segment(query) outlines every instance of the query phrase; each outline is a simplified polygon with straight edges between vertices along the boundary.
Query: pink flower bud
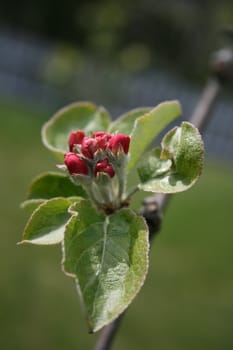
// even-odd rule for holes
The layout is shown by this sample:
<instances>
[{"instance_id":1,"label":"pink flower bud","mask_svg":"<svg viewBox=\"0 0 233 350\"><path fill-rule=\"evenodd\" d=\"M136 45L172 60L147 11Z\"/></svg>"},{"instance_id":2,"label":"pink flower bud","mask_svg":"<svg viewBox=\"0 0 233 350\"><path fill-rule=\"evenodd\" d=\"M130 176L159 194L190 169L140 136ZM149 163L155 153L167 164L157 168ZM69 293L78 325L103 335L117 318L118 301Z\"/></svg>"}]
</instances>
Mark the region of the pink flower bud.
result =
<instances>
[{"instance_id":1,"label":"pink flower bud","mask_svg":"<svg viewBox=\"0 0 233 350\"><path fill-rule=\"evenodd\" d=\"M100 161L96 164L95 169L95 176L99 173L103 172L104 173L108 174L111 178L112 177L115 175L115 172L112 166L109 164L107 159Z\"/></svg>"},{"instance_id":2,"label":"pink flower bud","mask_svg":"<svg viewBox=\"0 0 233 350\"><path fill-rule=\"evenodd\" d=\"M64 162L67 167L68 170L71 175L78 174L88 175L88 168L84 160L78 157L75 153L69 152L64 154Z\"/></svg>"},{"instance_id":3,"label":"pink flower bud","mask_svg":"<svg viewBox=\"0 0 233 350\"><path fill-rule=\"evenodd\" d=\"M70 153L71 151L72 153L74 145L77 144L81 144L84 137L85 137L85 133L81 130L77 130L79 131L73 132L71 133L69 137L69 141L68 141Z\"/></svg>"},{"instance_id":4,"label":"pink flower bud","mask_svg":"<svg viewBox=\"0 0 233 350\"><path fill-rule=\"evenodd\" d=\"M130 137L128 135L122 134L117 134L113 136L112 137L109 142L109 147L111 151L115 154L117 154L120 149L122 149L126 155L127 153L128 155L130 141Z\"/></svg>"}]
</instances>

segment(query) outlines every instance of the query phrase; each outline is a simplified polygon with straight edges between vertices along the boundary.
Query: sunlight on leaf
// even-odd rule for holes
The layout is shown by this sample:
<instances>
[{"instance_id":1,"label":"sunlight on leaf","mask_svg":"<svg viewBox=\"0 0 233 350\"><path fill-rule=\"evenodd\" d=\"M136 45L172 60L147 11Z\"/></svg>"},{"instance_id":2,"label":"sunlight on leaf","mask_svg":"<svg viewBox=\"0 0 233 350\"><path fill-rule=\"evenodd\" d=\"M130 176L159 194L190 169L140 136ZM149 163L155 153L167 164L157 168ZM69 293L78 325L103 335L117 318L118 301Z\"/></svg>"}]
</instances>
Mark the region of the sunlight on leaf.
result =
<instances>
[{"instance_id":1,"label":"sunlight on leaf","mask_svg":"<svg viewBox=\"0 0 233 350\"><path fill-rule=\"evenodd\" d=\"M76 219L71 220L66 229L64 245L64 268L67 273L75 278L87 314L88 324L90 331L95 332L118 317L131 302L143 284L147 270L148 260L148 229L143 218L136 215L129 209L123 209L105 218L97 215L94 210L87 201L80 201L79 204L75 205L78 212ZM87 215L87 208L90 209Z\"/></svg>"},{"instance_id":2,"label":"sunlight on leaf","mask_svg":"<svg viewBox=\"0 0 233 350\"><path fill-rule=\"evenodd\" d=\"M65 227L71 216L71 215L68 211L69 206L72 204L72 201L64 198L56 198L45 201L37 207L29 219L24 231L23 235L23 239L21 243L30 243L40 245L45 245L58 244L63 240L64 236Z\"/></svg>"},{"instance_id":3,"label":"sunlight on leaf","mask_svg":"<svg viewBox=\"0 0 233 350\"><path fill-rule=\"evenodd\" d=\"M160 104L148 113L138 118L135 123L131 136L130 149L129 148L130 160L128 166L128 171L131 171L146 149L152 142L155 138L168 124L181 115L181 107L178 101L168 101Z\"/></svg>"},{"instance_id":4,"label":"sunlight on leaf","mask_svg":"<svg viewBox=\"0 0 233 350\"><path fill-rule=\"evenodd\" d=\"M203 159L204 149L202 140L198 130L191 124L187 122L183 122L180 127L177 127L168 132L163 139L162 144L162 151L159 160L158 157L154 157L154 163L159 169L160 163L163 168L163 162L172 161L172 166L166 170L165 174L162 175L152 171L147 171L146 177L142 166L139 171L139 176L141 173L141 180L146 182L140 183L139 188L145 191L153 192L172 193L184 191L191 187L198 179L201 173L203 165Z\"/></svg>"}]
</instances>

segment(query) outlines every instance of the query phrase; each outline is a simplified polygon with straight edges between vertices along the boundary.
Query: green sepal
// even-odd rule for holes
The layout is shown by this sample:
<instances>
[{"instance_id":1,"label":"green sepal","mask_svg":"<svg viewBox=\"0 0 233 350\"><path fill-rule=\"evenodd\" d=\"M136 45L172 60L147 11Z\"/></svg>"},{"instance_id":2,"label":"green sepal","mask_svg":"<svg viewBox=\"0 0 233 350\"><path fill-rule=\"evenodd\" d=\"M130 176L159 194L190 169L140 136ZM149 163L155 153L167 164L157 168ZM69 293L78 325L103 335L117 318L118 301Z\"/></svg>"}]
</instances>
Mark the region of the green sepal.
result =
<instances>
[{"instance_id":1,"label":"green sepal","mask_svg":"<svg viewBox=\"0 0 233 350\"><path fill-rule=\"evenodd\" d=\"M60 110L46 123L44 125L42 129L42 140L45 146L55 154L61 160L63 160L63 156L65 152L68 152L68 141L70 133L77 130L82 130L86 133L89 134L96 131L105 131L108 129L110 122L110 118L109 114L103 107L99 107L92 103L86 102L79 102L71 104Z\"/></svg>"},{"instance_id":2,"label":"green sepal","mask_svg":"<svg viewBox=\"0 0 233 350\"><path fill-rule=\"evenodd\" d=\"M46 200L38 206L30 217L24 230L23 234L23 238L21 243L29 243L39 245L47 245L58 244L63 240L64 236L65 228L70 219L72 215L68 210L71 205L74 201L72 199L60 198L55 198Z\"/></svg>"},{"instance_id":3,"label":"green sepal","mask_svg":"<svg viewBox=\"0 0 233 350\"><path fill-rule=\"evenodd\" d=\"M139 184L139 189L150 192L173 193L184 191L186 190L196 183L201 173L203 165L203 160L204 148L201 136L197 128L190 123L186 122L183 122L180 127L177 127L169 131L164 137L162 141L162 151L160 157L160 161L166 161L170 159L172 162L172 166L163 174L159 176L151 174L151 179L147 178L146 182ZM144 172L142 168L140 172ZM156 163L157 158L155 160Z\"/></svg>"},{"instance_id":4,"label":"green sepal","mask_svg":"<svg viewBox=\"0 0 233 350\"><path fill-rule=\"evenodd\" d=\"M151 110L146 114L136 119L133 130L131 134L131 138L129 150L130 158L127 169L129 173L134 167L146 149L152 142L155 138L168 124L181 115L181 107L178 101L169 101L158 104L158 106Z\"/></svg>"},{"instance_id":5,"label":"green sepal","mask_svg":"<svg viewBox=\"0 0 233 350\"><path fill-rule=\"evenodd\" d=\"M64 262L63 260L64 271L75 279L87 317L90 332L95 332L111 322L121 314L132 301L140 289L144 282L148 266L148 252L149 248L148 237L148 228L143 218L135 214L131 209L125 208L109 216L104 216L97 213L91 206L89 201L82 200L77 204L73 205L72 210L78 212L77 216L73 216L66 228L64 243Z\"/></svg>"}]
</instances>

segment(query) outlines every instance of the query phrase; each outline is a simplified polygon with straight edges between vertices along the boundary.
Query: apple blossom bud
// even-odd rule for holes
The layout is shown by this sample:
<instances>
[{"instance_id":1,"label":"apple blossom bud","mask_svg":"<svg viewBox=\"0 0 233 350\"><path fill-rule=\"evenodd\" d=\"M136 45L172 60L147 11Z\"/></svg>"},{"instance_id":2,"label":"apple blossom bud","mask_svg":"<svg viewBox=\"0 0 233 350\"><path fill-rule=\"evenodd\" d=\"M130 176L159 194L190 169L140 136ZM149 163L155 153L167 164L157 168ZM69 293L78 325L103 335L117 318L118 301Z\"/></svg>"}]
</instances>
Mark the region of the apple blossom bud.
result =
<instances>
[{"instance_id":1,"label":"apple blossom bud","mask_svg":"<svg viewBox=\"0 0 233 350\"><path fill-rule=\"evenodd\" d=\"M113 136L109 133L103 131L99 131L94 133L93 132L93 137L104 137L108 140Z\"/></svg>"},{"instance_id":2,"label":"apple blossom bud","mask_svg":"<svg viewBox=\"0 0 233 350\"><path fill-rule=\"evenodd\" d=\"M117 134L113 136L112 137L109 142L109 147L112 152L112 153L117 154L120 149L122 149L126 155L127 153L128 155L130 141L130 137L128 135L122 134Z\"/></svg>"},{"instance_id":3,"label":"apple blossom bud","mask_svg":"<svg viewBox=\"0 0 233 350\"><path fill-rule=\"evenodd\" d=\"M64 158L64 162L67 167L68 170L71 175L77 174L88 175L88 168L84 160L78 157L75 153L71 152L67 152L69 153L65 153Z\"/></svg>"},{"instance_id":4,"label":"apple blossom bud","mask_svg":"<svg viewBox=\"0 0 233 350\"><path fill-rule=\"evenodd\" d=\"M98 149L103 151L107 148L109 144L109 140L111 139L112 135L106 132L100 131L99 132L93 133L93 137L94 137L97 143L97 147Z\"/></svg>"},{"instance_id":5,"label":"apple blossom bud","mask_svg":"<svg viewBox=\"0 0 233 350\"><path fill-rule=\"evenodd\" d=\"M72 153L74 145L77 144L81 144L84 137L85 137L85 133L81 130L77 130L79 131L73 132L71 133L69 137L69 141L68 141L70 153L71 151Z\"/></svg>"},{"instance_id":6,"label":"apple blossom bud","mask_svg":"<svg viewBox=\"0 0 233 350\"><path fill-rule=\"evenodd\" d=\"M104 132L99 131L101 132L92 133L92 137L84 137L82 141L82 154L88 158L93 159L94 155L94 153L98 151L98 150L103 151L108 147L109 141L111 138L111 134Z\"/></svg>"},{"instance_id":7,"label":"apple blossom bud","mask_svg":"<svg viewBox=\"0 0 233 350\"><path fill-rule=\"evenodd\" d=\"M107 174L111 177L113 177L115 174L115 172L112 166L109 164L107 159L104 160L99 162L98 162L95 167L95 177L98 173L102 172Z\"/></svg>"},{"instance_id":8,"label":"apple blossom bud","mask_svg":"<svg viewBox=\"0 0 233 350\"><path fill-rule=\"evenodd\" d=\"M97 151L98 147L97 140L94 138L84 137L84 138L82 142L82 154L86 157L92 159L93 159L94 153Z\"/></svg>"}]
</instances>

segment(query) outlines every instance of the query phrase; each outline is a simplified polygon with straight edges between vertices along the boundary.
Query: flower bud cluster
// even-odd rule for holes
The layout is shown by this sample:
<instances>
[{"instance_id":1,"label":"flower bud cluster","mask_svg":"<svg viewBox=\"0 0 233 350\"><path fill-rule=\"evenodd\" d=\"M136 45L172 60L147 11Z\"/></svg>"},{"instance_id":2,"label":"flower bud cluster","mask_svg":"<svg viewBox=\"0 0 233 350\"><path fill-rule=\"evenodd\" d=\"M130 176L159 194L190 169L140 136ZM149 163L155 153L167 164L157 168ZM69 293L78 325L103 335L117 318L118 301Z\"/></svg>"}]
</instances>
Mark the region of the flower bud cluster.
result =
<instances>
[{"instance_id":1,"label":"flower bud cluster","mask_svg":"<svg viewBox=\"0 0 233 350\"><path fill-rule=\"evenodd\" d=\"M128 160L128 154L130 142L130 136L123 134L109 134L111 133L101 131L92 133L90 137L85 135L85 134L81 129L70 134L68 142L69 150L64 156L64 161L66 168L74 182L83 185L83 186L98 207L105 208L110 212L121 206L125 187L125 167Z\"/></svg>"}]
</instances>

